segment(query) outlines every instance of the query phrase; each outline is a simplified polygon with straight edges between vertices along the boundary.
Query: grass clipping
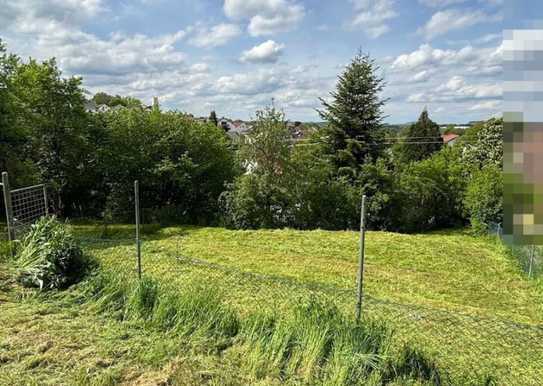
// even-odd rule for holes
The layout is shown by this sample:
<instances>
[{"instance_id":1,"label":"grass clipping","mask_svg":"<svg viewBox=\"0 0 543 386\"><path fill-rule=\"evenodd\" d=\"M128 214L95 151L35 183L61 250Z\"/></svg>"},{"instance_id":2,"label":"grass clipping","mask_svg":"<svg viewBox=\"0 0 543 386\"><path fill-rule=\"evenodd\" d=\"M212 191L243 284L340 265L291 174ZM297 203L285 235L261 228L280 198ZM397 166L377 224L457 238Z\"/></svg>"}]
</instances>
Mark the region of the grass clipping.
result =
<instances>
[{"instance_id":1,"label":"grass clipping","mask_svg":"<svg viewBox=\"0 0 543 386\"><path fill-rule=\"evenodd\" d=\"M85 272L88 266L88 261L84 256L82 250L73 237L66 226L54 217L42 217L39 221L32 225L30 231L22 240L17 250L16 263L18 279L24 286L41 288L40 290L65 288L79 280Z\"/></svg>"}]
</instances>

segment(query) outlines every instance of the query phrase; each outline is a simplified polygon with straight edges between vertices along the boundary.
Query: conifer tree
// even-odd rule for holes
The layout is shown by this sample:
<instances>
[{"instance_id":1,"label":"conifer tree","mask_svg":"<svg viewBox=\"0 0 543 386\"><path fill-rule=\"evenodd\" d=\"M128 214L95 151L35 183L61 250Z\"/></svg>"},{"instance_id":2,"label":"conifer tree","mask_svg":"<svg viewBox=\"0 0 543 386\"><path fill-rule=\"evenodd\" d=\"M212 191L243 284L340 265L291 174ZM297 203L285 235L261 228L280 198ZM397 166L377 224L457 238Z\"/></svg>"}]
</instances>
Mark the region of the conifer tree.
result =
<instances>
[{"instance_id":1,"label":"conifer tree","mask_svg":"<svg viewBox=\"0 0 543 386\"><path fill-rule=\"evenodd\" d=\"M419 117L417 122L411 125L402 136L401 142L397 145L394 151L399 161L405 163L422 160L428 158L435 152L441 149L443 142L440 132L439 125L430 119L426 107Z\"/></svg>"},{"instance_id":2,"label":"conifer tree","mask_svg":"<svg viewBox=\"0 0 543 386\"><path fill-rule=\"evenodd\" d=\"M336 90L330 93L331 102L320 99L324 109L318 111L322 119L326 121L327 125L323 132L322 140L326 143L326 149L330 154L338 170L345 171L349 174L356 175L361 165L367 160L376 159L382 149L380 145L382 134L383 106L387 100L381 98L380 94L384 87L384 79L377 74L379 68L371 58L366 54L359 52L338 78Z\"/></svg>"},{"instance_id":3,"label":"conifer tree","mask_svg":"<svg viewBox=\"0 0 543 386\"><path fill-rule=\"evenodd\" d=\"M216 126L218 125L218 120L216 114L215 110L211 111L209 118L209 122L210 122Z\"/></svg>"}]
</instances>

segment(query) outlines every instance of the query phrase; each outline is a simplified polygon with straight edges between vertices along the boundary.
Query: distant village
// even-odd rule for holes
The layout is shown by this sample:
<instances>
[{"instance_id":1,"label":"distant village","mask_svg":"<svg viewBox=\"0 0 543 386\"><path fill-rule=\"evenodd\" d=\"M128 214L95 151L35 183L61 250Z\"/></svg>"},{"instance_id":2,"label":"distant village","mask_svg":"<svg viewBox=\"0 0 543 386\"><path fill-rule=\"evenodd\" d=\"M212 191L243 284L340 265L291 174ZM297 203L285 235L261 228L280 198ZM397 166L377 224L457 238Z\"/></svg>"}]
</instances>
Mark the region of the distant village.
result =
<instances>
[{"instance_id":1,"label":"distant village","mask_svg":"<svg viewBox=\"0 0 543 386\"><path fill-rule=\"evenodd\" d=\"M91 99L86 102L86 110L90 112L102 112L115 111L126 108L139 108L150 111L160 108L158 98L154 96L152 105L145 105L140 101L134 98L127 97L113 96L103 93L98 93ZM251 127L254 122L235 119L224 117L216 118L217 126L221 127L229 136L234 138L244 135ZM451 123L447 124L440 124L443 142L448 145L453 145L456 141L466 130L475 125L481 123L478 121L471 121L464 124ZM287 126L293 139L303 139L324 124L323 122L313 122L287 121ZM407 123L403 124L384 124L385 128L393 133L400 133L412 123ZM188 116L202 123L208 123L212 120L211 116L206 117L198 116L189 113Z\"/></svg>"}]
</instances>

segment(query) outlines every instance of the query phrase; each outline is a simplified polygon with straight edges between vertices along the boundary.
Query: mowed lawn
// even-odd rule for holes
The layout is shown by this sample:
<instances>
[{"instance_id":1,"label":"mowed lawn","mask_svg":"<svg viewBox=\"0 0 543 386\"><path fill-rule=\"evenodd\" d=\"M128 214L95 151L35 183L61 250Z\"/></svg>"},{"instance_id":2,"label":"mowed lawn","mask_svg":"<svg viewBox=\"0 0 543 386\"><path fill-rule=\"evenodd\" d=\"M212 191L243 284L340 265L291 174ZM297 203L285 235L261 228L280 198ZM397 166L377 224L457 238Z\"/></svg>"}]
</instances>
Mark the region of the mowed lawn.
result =
<instances>
[{"instance_id":1,"label":"mowed lawn","mask_svg":"<svg viewBox=\"0 0 543 386\"><path fill-rule=\"evenodd\" d=\"M366 240L365 298L363 312L370 316L387 319L396 331L399 342L415 342L453 372L488 374L519 384L537 384L536 379L543 377L543 351L536 342L543 340L542 288L538 280L528 280L505 248L493 238L474 237L464 230L411 235L384 232L368 232ZM343 312L354 315L359 236L357 232L317 230L313 231L279 230L236 231L221 228L177 227L160 228L153 226L144 229L142 248L143 272L170 286L182 286L194 281L208 283L210 287L219 288L223 298L242 315L270 306L278 313L296 297L313 293L324 296L335 302ZM86 246L108 269L128 271L135 275L136 258L132 225L109 226L107 230L91 225L78 225L73 228L84 241ZM109 240L102 242L96 240L105 232Z\"/></svg>"},{"instance_id":2,"label":"mowed lawn","mask_svg":"<svg viewBox=\"0 0 543 386\"><path fill-rule=\"evenodd\" d=\"M502 245L492 238L473 237L466 232L452 232L410 235L384 232L366 232L366 259L364 283L366 293L371 296L404 304L425 306L482 316L497 317L520 322L538 324L543 321L542 290L537 280L528 280ZM311 231L277 230L239 231L216 228L170 227L143 236L142 251L142 263L144 271L151 271L163 262L166 257L181 256L204 260L247 272L288 278L300 282L335 286L347 290L355 290L359 250L358 233L342 231ZM101 244L99 255L130 266L135 263L135 248L127 239L122 246ZM125 239L132 236L131 225L109 228L113 238ZM77 226L77 232L88 237L97 237L101 229L91 226Z\"/></svg>"},{"instance_id":3,"label":"mowed lawn","mask_svg":"<svg viewBox=\"0 0 543 386\"><path fill-rule=\"evenodd\" d=\"M505 248L493 238L474 237L464 230L411 235L368 231L366 241L365 297L362 311L369 316L387 320L396 333L397 347L406 342L413 343L427 352L452 374L492 375L502 384L536 385L543 376L543 350L540 345L543 338L542 286L540 281L527 279ZM358 232L274 230L237 231L220 228L145 226L143 230L142 257L143 273L174 289L197 282L219 290L222 298L244 318L254 312L270 307L278 314L297 297L316 294L336 303L342 312L354 316L359 237ZM74 224L73 230L87 252L100 260L103 269L137 276L133 225L118 225ZM134 380L149 372L163 376L160 368L181 353L175 351L159 355L143 367L137 366L139 355L131 356L116 369L96 370L99 376ZM21 314L22 328L14 326L14 330L27 330L25 323L40 325L39 334L61 334L64 311L52 323L43 324L38 320L48 320L50 316L38 314L33 322L34 307L13 303L3 323L13 323ZM139 332L134 341L112 343L105 331L90 344L97 351L148 343L145 332ZM36 378L48 376L39 370L42 356L39 351L27 360L10 360L11 377L26 366L35 366ZM76 319L84 337L86 323L95 323L102 330L131 328L102 320L86 319L84 312ZM79 369L69 376L85 380L85 370ZM199 365L190 364L188 371L199 378ZM206 357L204 366L225 367ZM213 381L224 381L223 370ZM45 358L54 362L52 350ZM96 368L94 363L85 363L86 368ZM66 311L73 315L77 304ZM32 341L31 332L22 336ZM12 338L4 333L4 342ZM129 348L131 352L138 353L138 349ZM37 355L36 366L33 359Z\"/></svg>"}]
</instances>

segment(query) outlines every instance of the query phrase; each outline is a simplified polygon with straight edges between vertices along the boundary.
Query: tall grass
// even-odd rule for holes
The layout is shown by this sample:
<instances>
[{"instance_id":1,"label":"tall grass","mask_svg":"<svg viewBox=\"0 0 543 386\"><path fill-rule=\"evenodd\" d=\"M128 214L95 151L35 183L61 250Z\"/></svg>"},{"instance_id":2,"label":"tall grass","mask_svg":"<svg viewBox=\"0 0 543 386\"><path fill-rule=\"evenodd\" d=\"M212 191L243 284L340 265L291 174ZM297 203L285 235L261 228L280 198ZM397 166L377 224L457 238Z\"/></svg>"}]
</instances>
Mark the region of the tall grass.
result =
<instances>
[{"instance_id":1,"label":"tall grass","mask_svg":"<svg viewBox=\"0 0 543 386\"><path fill-rule=\"evenodd\" d=\"M272 376L283 381L292 381L304 384L341 385L378 385L396 382L416 382L437 385L446 384L447 379L435 364L423 354L408 347L397 358L392 352L392 331L382 322L368 319L358 323L342 316L335 306L323 302L314 296L299 301L288 313L281 315L275 315L265 312L251 317L244 325L241 333L247 353L244 362L250 372L257 380Z\"/></svg>"},{"instance_id":2,"label":"tall grass","mask_svg":"<svg viewBox=\"0 0 543 386\"><path fill-rule=\"evenodd\" d=\"M91 261L86 257L66 226L54 217L44 217L32 225L30 230L18 246L15 264L17 268L19 280L25 285L47 289L60 289L77 282L91 265Z\"/></svg>"},{"instance_id":3,"label":"tall grass","mask_svg":"<svg viewBox=\"0 0 543 386\"><path fill-rule=\"evenodd\" d=\"M239 321L235 313L223 304L218 296L218 292L212 288L205 288L200 285L187 285L181 288L174 289L161 284L152 278L146 277L139 280L115 273L98 273L89 281L84 294L95 302L99 310L109 312L122 320L136 319L144 321L147 327L175 333L182 336L226 338L235 336L238 331Z\"/></svg>"},{"instance_id":4,"label":"tall grass","mask_svg":"<svg viewBox=\"0 0 543 386\"><path fill-rule=\"evenodd\" d=\"M343 316L336 307L313 296L301 299L280 314L265 310L242 319L220 299L217 289L197 283L189 283L181 288L168 287L153 279L145 277L141 280L132 279L116 274L99 273L90 280L84 296L92 298L100 310L112 313L122 320L140 320L146 327L168 332L194 343L204 343L208 349L219 348L223 350L231 348L228 352L255 381L272 378L282 382L328 385L348 385L387 384L397 382L419 382L437 385L446 384L447 378L437 365L421 353L408 347L398 355L391 350L392 332L383 322L369 319L359 323Z\"/></svg>"}]
</instances>

